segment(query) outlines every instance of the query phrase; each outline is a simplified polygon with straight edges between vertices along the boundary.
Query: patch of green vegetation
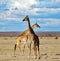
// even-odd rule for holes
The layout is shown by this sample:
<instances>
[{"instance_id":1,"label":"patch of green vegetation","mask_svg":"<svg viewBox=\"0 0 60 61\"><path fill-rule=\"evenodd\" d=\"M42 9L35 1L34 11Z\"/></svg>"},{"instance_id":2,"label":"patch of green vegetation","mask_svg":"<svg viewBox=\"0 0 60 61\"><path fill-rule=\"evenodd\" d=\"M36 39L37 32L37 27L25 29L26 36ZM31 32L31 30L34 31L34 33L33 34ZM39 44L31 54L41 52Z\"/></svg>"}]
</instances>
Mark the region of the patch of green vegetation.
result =
<instances>
[{"instance_id":1,"label":"patch of green vegetation","mask_svg":"<svg viewBox=\"0 0 60 61\"><path fill-rule=\"evenodd\" d=\"M0 51L10 51L14 49L6 48L0 48Z\"/></svg>"}]
</instances>

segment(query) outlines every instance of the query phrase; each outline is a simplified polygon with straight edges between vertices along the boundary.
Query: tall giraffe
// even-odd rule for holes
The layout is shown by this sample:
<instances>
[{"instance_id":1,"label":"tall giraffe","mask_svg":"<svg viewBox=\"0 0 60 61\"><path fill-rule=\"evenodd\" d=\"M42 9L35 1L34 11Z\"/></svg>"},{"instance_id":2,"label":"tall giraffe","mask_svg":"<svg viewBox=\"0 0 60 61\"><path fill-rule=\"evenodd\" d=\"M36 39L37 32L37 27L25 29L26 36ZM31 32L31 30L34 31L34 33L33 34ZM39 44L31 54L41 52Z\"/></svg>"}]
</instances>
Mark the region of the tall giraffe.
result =
<instances>
[{"instance_id":1,"label":"tall giraffe","mask_svg":"<svg viewBox=\"0 0 60 61\"><path fill-rule=\"evenodd\" d=\"M18 47L21 51L20 47L20 43L23 41L24 43L25 41L23 49L23 53L24 53L24 49L27 41L27 36L29 32L29 29L26 30L21 34L18 36L16 40L17 42L14 47L14 54L15 56L16 47ZM40 28L40 27L36 22L33 26L32 24L32 29L34 29L36 27Z\"/></svg>"},{"instance_id":2,"label":"tall giraffe","mask_svg":"<svg viewBox=\"0 0 60 61\"><path fill-rule=\"evenodd\" d=\"M28 39L30 40L29 46L30 48L29 56L30 58L31 50L31 44L33 41L34 45L34 48L35 58L37 58L37 53L38 51L39 58L40 60L40 56L39 45L39 38L38 37L33 30L30 24L30 21L28 16L27 16L22 20L24 21L28 21L28 26L29 32L28 36L29 35Z\"/></svg>"}]
</instances>

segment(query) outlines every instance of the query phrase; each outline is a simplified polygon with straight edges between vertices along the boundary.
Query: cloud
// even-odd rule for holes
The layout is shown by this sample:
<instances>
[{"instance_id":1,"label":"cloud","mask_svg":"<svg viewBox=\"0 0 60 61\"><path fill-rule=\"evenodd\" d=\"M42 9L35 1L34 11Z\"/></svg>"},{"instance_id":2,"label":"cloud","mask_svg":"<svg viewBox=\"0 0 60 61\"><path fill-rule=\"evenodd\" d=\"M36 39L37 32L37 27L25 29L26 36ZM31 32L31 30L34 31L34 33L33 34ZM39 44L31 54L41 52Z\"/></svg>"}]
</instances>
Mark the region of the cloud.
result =
<instances>
[{"instance_id":1,"label":"cloud","mask_svg":"<svg viewBox=\"0 0 60 61\"><path fill-rule=\"evenodd\" d=\"M52 15L50 17L54 15L55 14L59 14L60 12L60 8L49 8L49 6L54 6L56 4L57 6L59 2L60 4L60 0L54 0L48 1L46 4L46 1L42 0L44 1L30 0L24 0L26 1L22 0L8 0L10 1L6 0L7 1L1 0L1 4L6 4L6 6L5 8L7 9L5 12L5 9L4 11L2 7L3 12L0 12L0 20L11 20L18 21L22 20L23 16L27 15L32 16L30 17L34 20L38 18L39 17L40 18L44 16L46 17L46 16ZM33 6L33 5L37 7L32 8L31 6ZM35 15L36 18L34 18ZM48 5L48 9L47 7ZM7 2L8 3L6 3L6 2ZM49 17L47 17L47 18L48 18Z\"/></svg>"},{"instance_id":2,"label":"cloud","mask_svg":"<svg viewBox=\"0 0 60 61\"><path fill-rule=\"evenodd\" d=\"M0 3L1 4L5 4L9 1L7 0L1 0Z\"/></svg>"},{"instance_id":3,"label":"cloud","mask_svg":"<svg viewBox=\"0 0 60 61\"><path fill-rule=\"evenodd\" d=\"M12 11L13 12L17 14L20 13L20 14L26 15L27 14L27 15L30 15L31 14L33 15L33 14L36 14L36 11L34 9L31 8L31 6L39 3L36 0L25 0L25 1L23 0L21 1L21 0L14 0L13 1L11 0L12 4L11 3L9 5L10 10L12 10L10 12ZM33 13L33 14L32 13Z\"/></svg>"},{"instance_id":4,"label":"cloud","mask_svg":"<svg viewBox=\"0 0 60 61\"><path fill-rule=\"evenodd\" d=\"M43 23L40 23L42 27L46 27L49 26L53 27L58 26L60 25L60 19L52 18L41 18L37 20L39 21L37 22L43 21Z\"/></svg>"},{"instance_id":5,"label":"cloud","mask_svg":"<svg viewBox=\"0 0 60 61\"><path fill-rule=\"evenodd\" d=\"M36 12L33 8L33 11L30 6L38 3L37 2L36 0L24 0L26 1L22 0L8 0L10 1L6 0L7 1L1 0L0 3L1 3L0 6L2 7L0 11L0 19L3 20L16 20L20 19L22 15L30 15L31 14L32 16L32 13L36 14ZM19 16L20 14L20 18ZM5 5L6 5L6 6L5 7Z\"/></svg>"},{"instance_id":6,"label":"cloud","mask_svg":"<svg viewBox=\"0 0 60 61\"><path fill-rule=\"evenodd\" d=\"M35 8L31 10L35 11L36 14L42 14L40 15L44 14L46 15L47 14L53 14L60 13L60 8Z\"/></svg>"},{"instance_id":7,"label":"cloud","mask_svg":"<svg viewBox=\"0 0 60 61\"><path fill-rule=\"evenodd\" d=\"M16 8L17 6L17 8L22 10L26 9L30 9L30 6L36 4L38 2L35 0L24 0L26 1L22 0L10 0L9 6L12 10L12 8Z\"/></svg>"},{"instance_id":8,"label":"cloud","mask_svg":"<svg viewBox=\"0 0 60 61\"><path fill-rule=\"evenodd\" d=\"M60 13L60 8L46 8L46 6L48 6L52 4L55 5L52 3L56 2L55 3L59 1L60 0L56 1L58 0L52 0L46 3L44 0L40 2L41 1L33 0L24 0L26 1L22 0L23 1L19 0L9 0L11 1L6 0L8 3L7 4L5 3L7 7L6 9L9 9L5 11L6 10L2 10L6 12L2 12L4 15L5 18L5 16L11 18L9 17L13 18L16 17L14 18L19 17L20 14L20 16L25 15L46 15L53 14ZM32 8L31 6L33 5L37 6L38 5L38 7ZM41 8L37 8L39 7L42 6L42 7ZM45 6L43 7L42 4L43 5ZM3 16L2 13L1 16ZM2 4L3 4L3 3L2 2ZM1 13L1 12L0 12L0 13Z\"/></svg>"},{"instance_id":9,"label":"cloud","mask_svg":"<svg viewBox=\"0 0 60 61\"><path fill-rule=\"evenodd\" d=\"M48 1L50 0L46 1L48 0L44 1L46 0L40 0L42 1L38 0L39 2L37 6L36 4L36 7L43 8L56 8L60 7L60 1L58 0L52 0Z\"/></svg>"},{"instance_id":10,"label":"cloud","mask_svg":"<svg viewBox=\"0 0 60 61\"><path fill-rule=\"evenodd\" d=\"M55 1L60 3L60 0L55 0Z\"/></svg>"}]
</instances>

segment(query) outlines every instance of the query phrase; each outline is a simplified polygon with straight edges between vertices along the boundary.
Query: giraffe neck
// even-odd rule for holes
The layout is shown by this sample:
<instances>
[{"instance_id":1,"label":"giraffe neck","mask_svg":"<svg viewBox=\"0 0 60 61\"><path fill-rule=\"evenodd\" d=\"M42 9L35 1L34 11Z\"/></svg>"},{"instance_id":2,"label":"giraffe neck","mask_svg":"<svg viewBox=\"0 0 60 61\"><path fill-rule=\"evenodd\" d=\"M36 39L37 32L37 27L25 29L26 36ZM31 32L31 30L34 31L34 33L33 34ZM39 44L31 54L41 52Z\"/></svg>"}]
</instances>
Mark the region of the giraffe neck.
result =
<instances>
[{"instance_id":1,"label":"giraffe neck","mask_svg":"<svg viewBox=\"0 0 60 61\"><path fill-rule=\"evenodd\" d=\"M30 20L28 18L28 26L30 33L34 34L34 32L30 24Z\"/></svg>"},{"instance_id":2,"label":"giraffe neck","mask_svg":"<svg viewBox=\"0 0 60 61\"><path fill-rule=\"evenodd\" d=\"M28 18L28 28L30 29L31 28L30 21Z\"/></svg>"}]
</instances>

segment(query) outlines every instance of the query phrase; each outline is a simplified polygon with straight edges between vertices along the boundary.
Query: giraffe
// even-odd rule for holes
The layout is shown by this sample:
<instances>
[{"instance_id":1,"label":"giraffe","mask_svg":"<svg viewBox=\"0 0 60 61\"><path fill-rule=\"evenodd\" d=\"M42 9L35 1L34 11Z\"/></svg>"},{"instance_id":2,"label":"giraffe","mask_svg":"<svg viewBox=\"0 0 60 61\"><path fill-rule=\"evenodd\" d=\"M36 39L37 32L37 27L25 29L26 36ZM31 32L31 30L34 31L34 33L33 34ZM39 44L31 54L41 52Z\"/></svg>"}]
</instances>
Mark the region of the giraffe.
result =
<instances>
[{"instance_id":1,"label":"giraffe","mask_svg":"<svg viewBox=\"0 0 60 61\"><path fill-rule=\"evenodd\" d=\"M40 58L39 44L39 38L38 37L33 30L30 24L30 21L28 16L27 16L21 21L25 22L23 21L27 21L28 23L29 34L27 35L29 35L28 40L30 41L29 46L30 50L29 54L29 58L30 58L31 50L31 44L33 41L34 45L34 54L36 59L37 57L37 53L38 51L39 60Z\"/></svg>"},{"instance_id":2,"label":"giraffe","mask_svg":"<svg viewBox=\"0 0 60 61\"><path fill-rule=\"evenodd\" d=\"M20 50L21 51L20 47L20 43L23 41L24 43L25 41L23 49L23 54L24 52L25 46L27 43L26 44L27 40L27 34L29 33L29 29L26 30L21 34L17 37L16 41L17 41L14 47L14 56L15 54L16 48L17 46ZM36 27L40 28L40 27L36 22L33 26L32 24L32 29L34 29Z\"/></svg>"}]
</instances>

